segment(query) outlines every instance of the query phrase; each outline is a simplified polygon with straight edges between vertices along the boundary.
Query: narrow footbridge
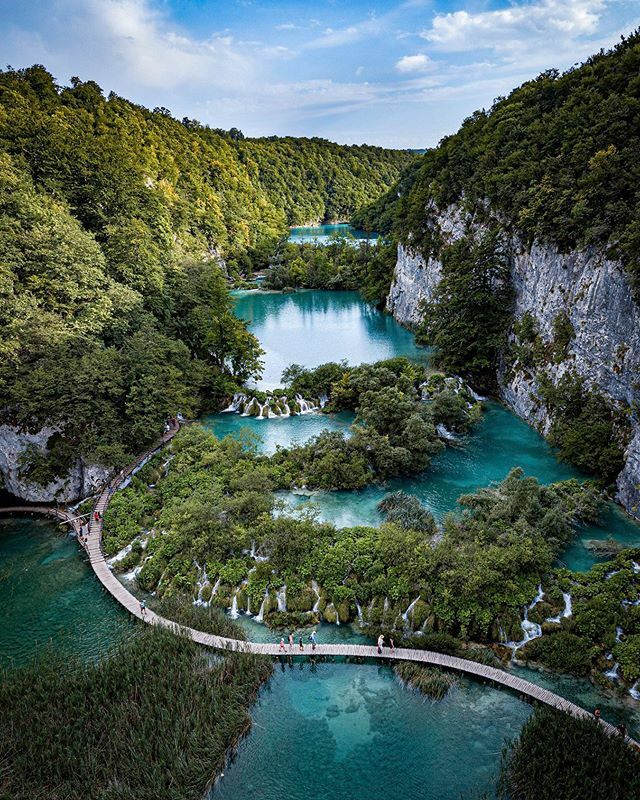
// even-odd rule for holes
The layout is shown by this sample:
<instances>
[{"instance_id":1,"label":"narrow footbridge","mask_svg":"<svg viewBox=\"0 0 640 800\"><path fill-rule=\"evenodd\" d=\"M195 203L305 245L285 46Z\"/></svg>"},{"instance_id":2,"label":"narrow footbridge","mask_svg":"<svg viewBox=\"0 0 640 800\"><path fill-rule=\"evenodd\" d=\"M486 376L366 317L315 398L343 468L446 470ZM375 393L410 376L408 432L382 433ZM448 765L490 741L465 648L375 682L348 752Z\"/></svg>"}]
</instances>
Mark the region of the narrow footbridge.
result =
<instances>
[{"instance_id":1,"label":"narrow footbridge","mask_svg":"<svg viewBox=\"0 0 640 800\"><path fill-rule=\"evenodd\" d=\"M375 646L334 644L318 644L313 651L308 643L301 650L299 646L281 648L278 643L261 643L236 640L207 633L182 625L158 615L149 609L142 609L139 601L115 576L107 564L102 549L102 518L112 496L155 453L171 440L178 430L178 426L170 429L155 445L138 457L134 463L114 477L98 496L89 522L87 535L82 542L87 552L93 570L105 589L134 616L147 623L164 627L187 636L197 643L214 649L270 656L344 657L356 659L381 659L387 661L411 661L464 673L500 687L505 687L515 692L523 699L542 703L579 718L594 718L590 712L554 693L504 670L462 658L425 650L398 648L392 651L386 646L381 655ZM77 532L81 529L78 520L71 511L51 506L15 506L1 509L0 513L44 513L73 525ZM620 735L616 727L602 720L601 724L610 735ZM626 742L640 752L640 744L627 735Z\"/></svg>"}]
</instances>

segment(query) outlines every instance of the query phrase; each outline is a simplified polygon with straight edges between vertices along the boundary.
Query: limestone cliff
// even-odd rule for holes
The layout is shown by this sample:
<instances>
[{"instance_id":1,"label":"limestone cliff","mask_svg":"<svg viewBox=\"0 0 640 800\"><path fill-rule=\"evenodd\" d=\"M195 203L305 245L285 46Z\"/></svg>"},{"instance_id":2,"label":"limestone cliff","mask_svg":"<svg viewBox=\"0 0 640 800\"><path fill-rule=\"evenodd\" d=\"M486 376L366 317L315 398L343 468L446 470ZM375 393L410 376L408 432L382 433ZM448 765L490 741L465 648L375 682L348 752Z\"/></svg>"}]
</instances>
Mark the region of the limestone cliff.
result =
<instances>
[{"instance_id":1,"label":"limestone cliff","mask_svg":"<svg viewBox=\"0 0 640 800\"><path fill-rule=\"evenodd\" d=\"M0 484L6 491L29 502L57 502L68 503L90 495L98 489L108 476L108 471L100 466L87 464L79 457L66 474L58 477L43 485L32 480L29 475L29 455L35 453L46 455L48 439L57 431L52 427L45 427L34 433L19 430L3 423L0 427Z\"/></svg>"},{"instance_id":2,"label":"limestone cliff","mask_svg":"<svg viewBox=\"0 0 640 800\"><path fill-rule=\"evenodd\" d=\"M596 387L615 405L630 415L633 431L625 456L625 466L617 480L618 499L631 514L640 518L640 420L638 416L640 397L640 307L634 302L624 270L618 262L608 259L602 250L590 248L562 254L555 246L536 241L528 247L516 236L511 236L507 244L515 293L515 320L519 320L527 312L535 318L540 336L544 342L552 341L554 320L560 313L568 315L574 333L563 357L545 365L544 370L554 384L567 370L573 370L584 379L587 385ZM430 297L440 278L442 264L434 257L426 260L402 245L399 249L393 284L388 297L387 307L401 323L411 325L419 321L419 302ZM548 432L551 418L538 393L539 372L522 369L516 364L502 367L499 376L502 399L516 413L544 433ZM444 243L450 242L461 236L472 220L464 221L460 211L452 206L438 216L437 223Z\"/></svg>"}]
</instances>

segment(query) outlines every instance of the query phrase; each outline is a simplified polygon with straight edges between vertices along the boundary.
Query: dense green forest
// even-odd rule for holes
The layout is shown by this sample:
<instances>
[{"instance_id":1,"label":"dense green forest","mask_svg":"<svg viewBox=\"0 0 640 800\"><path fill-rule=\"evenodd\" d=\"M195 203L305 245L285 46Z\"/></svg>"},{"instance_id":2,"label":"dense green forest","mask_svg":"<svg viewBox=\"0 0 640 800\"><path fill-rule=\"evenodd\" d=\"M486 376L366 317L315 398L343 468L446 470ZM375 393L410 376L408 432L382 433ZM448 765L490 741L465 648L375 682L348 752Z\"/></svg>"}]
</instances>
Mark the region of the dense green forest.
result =
<instances>
[{"instance_id":1,"label":"dense green forest","mask_svg":"<svg viewBox=\"0 0 640 800\"><path fill-rule=\"evenodd\" d=\"M129 454L158 433L165 418L179 411L190 416L206 405L215 406L235 386L260 371L260 345L232 313L225 269L250 271L256 259L258 267L292 222L329 216L345 217L389 186L413 155L370 147L341 147L322 140L249 140L208 129L191 120L175 121L166 109L147 110L112 94L106 99L97 83L72 79L70 87L59 87L43 66L0 72L0 406L7 422L36 431L47 423L60 429L49 440L49 458L26 455L32 480L42 483L65 471L78 454L95 463L121 465Z\"/></svg>"}]
</instances>

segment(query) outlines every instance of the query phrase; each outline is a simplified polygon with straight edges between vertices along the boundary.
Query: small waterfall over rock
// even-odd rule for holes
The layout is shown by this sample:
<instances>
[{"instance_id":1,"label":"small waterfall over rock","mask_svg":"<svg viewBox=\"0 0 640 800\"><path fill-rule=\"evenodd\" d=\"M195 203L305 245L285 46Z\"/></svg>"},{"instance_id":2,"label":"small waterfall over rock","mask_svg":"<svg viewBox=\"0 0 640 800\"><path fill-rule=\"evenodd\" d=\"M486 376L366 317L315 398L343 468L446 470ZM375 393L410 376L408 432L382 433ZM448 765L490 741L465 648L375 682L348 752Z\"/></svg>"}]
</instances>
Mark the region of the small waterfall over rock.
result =
<instances>
[{"instance_id":1,"label":"small waterfall over rock","mask_svg":"<svg viewBox=\"0 0 640 800\"><path fill-rule=\"evenodd\" d=\"M220 413L242 413L243 410L248 398L245 394L241 393L234 394L231 402L229 406Z\"/></svg>"},{"instance_id":2,"label":"small waterfall over rock","mask_svg":"<svg viewBox=\"0 0 640 800\"><path fill-rule=\"evenodd\" d=\"M358 621L360 626L364 625L363 613L362 609L359 603L356 600L356 605Z\"/></svg>"},{"instance_id":3,"label":"small waterfall over rock","mask_svg":"<svg viewBox=\"0 0 640 800\"><path fill-rule=\"evenodd\" d=\"M622 642L622 637L624 633L623 629L619 626L616 627L616 632L615 641L618 643Z\"/></svg>"},{"instance_id":4,"label":"small waterfall over rock","mask_svg":"<svg viewBox=\"0 0 640 800\"><path fill-rule=\"evenodd\" d=\"M615 681L619 681L620 679L619 672L620 666L618 662L615 662L613 667L604 673L605 677L606 677L610 680Z\"/></svg>"},{"instance_id":5,"label":"small waterfall over rock","mask_svg":"<svg viewBox=\"0 0 640 800\"><path fill-rule=\"evenodd\" d=\"M232 600L232 604L230 610L230 617L233 619L237 619L239 616L237 597L238 591L237 589L233 596Z\"/></svg>"},{"instance_id":6,"label":"small waterfall over rock","mask_svg":"<svg viewBox=\"0 0 640 800\"><path fill-rule=\"evenodd\" d=\"M268 587L265 591L262 602L259 609L258 614L255 616L254 621L260 623L264 623L264 615L266 603L268 599L269 593Z\"/></svg>"},{"instance_id":7,"label":"small waterfall over rock","mask_svg":"<svg viewBox=\"0 0 640 800\"><path fill-rule=\"evenodd\" d=\"M572 615L572 602L571 595L566 592L562 592L564 604L564 608L562 612L558 615L554 617L550 617L546 619L547 622L554 623L560 623L562 618L566 618Z\"/></svg>"},{"instance_id":8,"label":"small waterfall over rock","mask_svg":"<svg viewBox=\"0 0 640 800\"><path fill-rule=\"evenodd\" d=\"M197 592L196 597L193 602L194 605L199 606L204 606L206 607L210 605L210 600L206 602L203 598L203 592L206 587L210 586L210 582L206 570L206 563L202 568L197 561L193 561L198 571L198 577L196 583Z\"/></svg>"},{"instance_id":9,"label":"small waterfall over rock","mask_svg":"<svg viewBox=\"0 0 640 800\"><path fill-rule=\"evenodd\" d=\"M286 584L276 593L277 604L277 608L279 612L287 612L286 599Z\"/></svg>"},{"instance_id":10,"label":"small waterfall over rock","mask_svg":"<svg viewBox=\"0 0 640 800\"><path fill-rule=\"evenodd\" d=\"M524 617L521 623L521 628L524 635L523 639L519 642L509 642L506 644L512 648L512 657L514 657L518 649L534 639L539 638L542 634L542 629L539 624L532 622L528 619L528 613L544 598L544 592L541 585L539 585L537 594L533 601L525 608Z\"/></svg>"},{"instance_id":11,"label":"small waterfall over rock","mask_svg":"<svg viewBox=\"0 0 640 800\"><path fill-rule=\"evenodd\" d=\"M441 422L436 426L436 430L439 437L448 441L456 441L457 439L456 435L448 430Z\"/></svg>"},{"instance_id":12,"label":"small waterfall over rock","mask_svg":"<svg viewBox=\"0 0 640 800\"><path fill-rule=\"evenodd\" d=\"M315 614L319 613L320 609L321 598L318 585L316 581L312 579L311 586L312 590L316 596L316 600L311 611Z\"/></svg>"},{"instance_id":13,"label":"small waterfall over rock","mask_svg":"<svg viewBox=\"0 0 640 800\"><path fill-rule=\"evenodd\" d=\"M629 694L636 700L640 700L640 680L637 680L631 688L630 687Z\"/></svg>"},{"instance_id":14,"label":"small waterfall over rock","mask_svg":"<svg viewBox=\"0 0 640 800\"><path fill-rule=\"evenodd\" d=\"M640 574L640 564L634 561L632 561L632 569L635 574Z\"/></svg>"},{"instance_id":15,"label":"small waterfall over rock","mask_svg":"<svg viewBox=\"0 0 640 800\"><path fill-rule=\"evenodd\" d=\"M402 615L402 619L405 627L409 627L409 619L413 614L413 610L415 606L420 599L419 595L415 600L413 600Z\"/></svg>"}]
</instances>

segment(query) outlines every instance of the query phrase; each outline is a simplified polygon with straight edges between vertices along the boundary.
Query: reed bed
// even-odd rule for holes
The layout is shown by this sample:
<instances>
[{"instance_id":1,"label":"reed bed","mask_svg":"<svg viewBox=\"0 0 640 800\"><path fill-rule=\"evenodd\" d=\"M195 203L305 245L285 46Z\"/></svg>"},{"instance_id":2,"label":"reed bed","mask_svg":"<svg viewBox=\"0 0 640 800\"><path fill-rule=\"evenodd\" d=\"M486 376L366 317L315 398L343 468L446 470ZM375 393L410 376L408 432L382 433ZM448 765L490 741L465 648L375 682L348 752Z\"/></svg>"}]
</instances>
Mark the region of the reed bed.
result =
<instances>
[{"instance_id":1,"label":"reed bed","mask_svg":"<svg viewBox=\"0 0 640 800\"><path fill-rule=\"evenodd\" d=\"M608 800L638 800L640 796L640 756L626 744L620 735L609 735L594 719L577 719L547 707L537 709L525 725L517 738L506 746L503 752L499 790L499 796L505 800Z\"/></svg>"},{"instance_id":2,"label":"reed bed","mask_svg":"<svg viewBox=\"0 0 640 800\"><path fill-rule=\"evenodd\" d=\"M9 800L200 800L210 782L223 766L228 752L251 726L248 710L260 686L272 672L270 660L246 654L228 653L213 663L196 643L163 629L145 627L137 637L121 645L99 662L87 664L50 652L26 667L0 672L0 799ZM198 626L203 628L205 614L198 614ZM191 613L187 610L178 615L186 620Z\"/></svg>"},{"instance_id":3,"label":"reed bed","mask_svg":"<svg viewBox=\"0 0 640 800\"><path fill-rule=\"evenodd\" d=\"M457 685L459 681L453 674L433 668L410 662L401 662L394 665L394 670L399 679L406 685L412 687L433 700L442 700L452 688Z\"/></svg>"}]
</instances>

